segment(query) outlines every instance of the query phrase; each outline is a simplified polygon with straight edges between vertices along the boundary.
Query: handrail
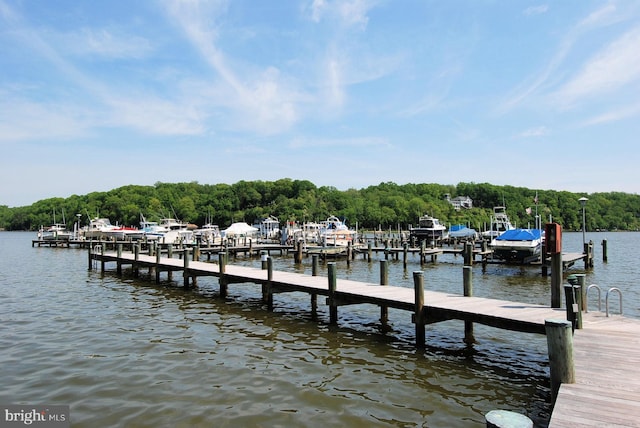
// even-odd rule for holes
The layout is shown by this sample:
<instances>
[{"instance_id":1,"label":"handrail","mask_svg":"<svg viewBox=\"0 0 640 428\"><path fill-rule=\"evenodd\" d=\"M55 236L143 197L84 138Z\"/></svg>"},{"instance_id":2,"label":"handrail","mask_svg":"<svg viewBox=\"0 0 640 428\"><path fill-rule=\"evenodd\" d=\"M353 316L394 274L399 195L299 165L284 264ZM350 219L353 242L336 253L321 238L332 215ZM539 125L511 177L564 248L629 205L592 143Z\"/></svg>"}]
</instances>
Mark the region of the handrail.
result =
<instances>
[{"instance_id":1,"label":"handrail","mask_svg":"<svg viewBox=\"0 0 640 428\"><path fill-rule=\"evenodd\" d=\"M585 301L585 312L588 313L588 293L591 288L596 288L598 291L598 311L601 311L601 288L596 284L592 284L587 287Z\"/></svg>"},{"instance_id":2,"label":"handrail","mask_svg":"<svg viewBox=\"0 0 640 428\"><path fill-rule=\"evenodd\" d=\"M606 316L609 317L609 304L608 306L609 298L609 294L612 292L617 292L619 296L619 300L620 312L621 316L623 313L623 301L622 294L621 290L615 287L612 287L607 291L605 299L606 303Z\"/></svg>"}]
</instances>

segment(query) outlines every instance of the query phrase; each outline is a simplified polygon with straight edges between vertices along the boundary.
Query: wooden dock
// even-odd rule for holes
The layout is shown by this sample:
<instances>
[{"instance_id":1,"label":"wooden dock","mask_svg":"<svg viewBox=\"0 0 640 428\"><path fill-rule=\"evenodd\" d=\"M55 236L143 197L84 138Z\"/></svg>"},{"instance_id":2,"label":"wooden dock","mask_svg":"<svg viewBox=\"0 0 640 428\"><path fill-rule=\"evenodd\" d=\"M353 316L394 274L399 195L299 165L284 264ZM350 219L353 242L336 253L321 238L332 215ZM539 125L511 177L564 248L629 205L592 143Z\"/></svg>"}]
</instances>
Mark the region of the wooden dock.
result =
<instances>
[{"instance_id":1,"label":"wooden dock","mask_svg":"<svg viewBox=\"0 0 640 428\"><path fill-rule=\"evenodd\" d=\"M546 320L563 320L567 318L567 310L540 305L430 291L425 291L420 284L421 272L414 272L414 288L368 283L335 278L335 263L328 263L329 276L310 275L272 270L271 260L263 269L226 264L226 254L218 253L218 263L193 260L187 249L181 258L168 258L159 253L154 255L117 251L106 252L100 246L89 250L89 269L95 268L99 262L103 271L106 263L115 262L119 273L123 265L131 265L135 273L142 267L154 272L158 283L162 272L181 272L185 287L195 284L199 276L214 276L219 278L220 296L225 297L230 284L254 283L262 285L262 296L269 309L273 309L273 296L278 293L299 292L309 293L311 310L315 316L318 295L326 296L326 303L329 307L330 323L338 323L338 308L351 304L367 303L379 306L383 311L388 307L408 311L416 330L416 345L424 346L424 328L426 324L452 319L465 320L465 338L467 326L478 323L498 328L547 335ZM607 316L602 312L582 313L582 329L578 329L570 336L575 377L574 383L564 383L559 386L549 424L550 428L567 427L640 426L640 321L620 316ZM550 365L556 364L554 356L550 355ZM384 315L381 311L381 322L385 322Z\"/></svg>"}]
</instances>

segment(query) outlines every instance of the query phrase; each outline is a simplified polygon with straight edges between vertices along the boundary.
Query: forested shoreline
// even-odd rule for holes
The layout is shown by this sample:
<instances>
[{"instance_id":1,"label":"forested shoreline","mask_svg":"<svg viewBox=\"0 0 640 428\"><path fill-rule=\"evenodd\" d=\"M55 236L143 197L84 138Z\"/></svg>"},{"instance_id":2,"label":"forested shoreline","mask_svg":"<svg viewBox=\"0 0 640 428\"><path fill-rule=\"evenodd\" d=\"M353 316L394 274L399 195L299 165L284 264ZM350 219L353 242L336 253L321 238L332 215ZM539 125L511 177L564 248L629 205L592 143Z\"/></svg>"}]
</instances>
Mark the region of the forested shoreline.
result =
<instances>
[{"instance_id":1,"label":"forested shoreline","mask_svg":"<svg viewBox=\"0 0 640 428\"><path fill-rule=\"evenodd\" d=\"M329 186L318 187L310 181L284 178L274 181L240 181L234 184L166 183L158 182L152 186L126 185L109 191L44 199L24 207L11 207L0 205L0 228L7 230L36 230L42 225L46 226L64 219L69 227L79 219L82 226L92 217L107 217L115 224L138 226L142 214L149 220L172 217L198 225L210 222L225 228L233 222L244 221L251 224L254 220L273 215L283 223L287 221L303 222L324 220L332 214L344 219L349 226L370 229L404 229L417 224L419 216L428 214L438 218L445 225L462 223L481 231L488 224L495 206L506 206L509 217L519 227L534 227L536 212L544 223L551 220L561 224L564 230L582 230L582 207L578 198L588 197L585 209L586 229L590 231L601 230L640 230L640 195L619 192L581 194L563 191L529 189L524 187L500 186L484 183L461 183L454 185L426 183L398 185L390 181L360 189L339 190ZM473 201L473 208L456 210L445 198L468 197Z\"/></svg>"}]
</instances>

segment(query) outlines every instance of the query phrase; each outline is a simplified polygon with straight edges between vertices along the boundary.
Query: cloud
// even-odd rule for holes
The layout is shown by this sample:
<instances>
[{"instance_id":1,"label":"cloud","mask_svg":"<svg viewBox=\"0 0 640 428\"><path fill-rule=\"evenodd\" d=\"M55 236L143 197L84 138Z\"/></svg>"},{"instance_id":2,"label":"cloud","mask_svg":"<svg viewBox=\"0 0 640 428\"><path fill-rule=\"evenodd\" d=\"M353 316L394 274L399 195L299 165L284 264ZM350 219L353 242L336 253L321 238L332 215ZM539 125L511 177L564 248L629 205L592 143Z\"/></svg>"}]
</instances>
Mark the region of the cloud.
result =
<instances>
[{"instance_id":1,"label":"cloud","mask_svg":"<svg viewBox=\"0 0 640 428\"><path fill-rule=\"evenodd\" d=\"M368 23L368 18L367 14L369 10L373 5L373 2L365 0L339 0L335 1L325 0L313 0L312 4L310 8L312 21L317 22L327 19L347 28L357 28L361 30L365 29Z\"/></svg>"},{"instance_id":2,"label":"cloud","mask_svg":"<svg viewBox=\"0 0 640 428\"><path fill-rule=\"evenodd\" d=\"M548 5L541 5L539 6L533 6L528 8L523 11L523 14L527 16L536 15L542 14L547 12L548 10Z\"/></svg>"},{"instance_id":3,"label":"cloud","mask_svg":"<svg viewBox=\"0 0 640 428\"><path fill-rule=\"evenodd\" d=\"M547 127L543 126L538 126L540 127L531 128L524 131L519 134L518 136L522 138L528 138L545 136L549 134L549 131Z\"/></svg>"},{"instance_id":4,"label":"cloud","mask_svg":"<svg viewBox=\"0 0 640 428\"><path fill-rule=\"evenodd\" d=\"M640 115L640 103L636 104L630 105L609 111L591 118L581 123L581 126L585 127L619 121L632 117Z\"/></svg>"},{"instance_id":5,"label":"cloud","mask_svg":"<svg viewBox=\"0 0 640 428\"><path fill-rule=\"evenodd\" d=\"M72 54L81 55L91 55L113 59L137 59L147 57L152 51L152 45L148 39L114 29L101 28L97 29L91 28L84 28L82 30L62 36L63 47L66 46L66 50Z\"/></svg>"},{"instance_id":6,"label":"cloud","mask_svg":"<svg viewBox=\"0 0 640 428\"><path fill-rule=\"evenodd\" d=\"M355 147L359 148L366 147L382 147L387 148L392 146L386 138L374 137L348 138L322 139L318 138L298 137L290 141L289 147L293 149L319 148L336 147L342 148L351 147Z\"/></svg>"},{"instance_id":7,"label":"cloud","mask_svg":"<svg viewBox=\"0 0 640 428\"><path fill-rule=\"evenodd\" d=\"M640 26L626 33L613 42L603 48L585 63L579 72L556 93L555 98L565 106L569 106L582 99L614 91L633 82L640 80L640 55L638 55L638 46L640 46Z\"/></svg>"},{"instance_id":8,"label":"cloud","mask_svg":"<svg viewBox=\"0 0 640 428\"><path fill-rule=\"evenodd\" d=\"M212 85L223 89L229 96L225 107L234 109L237 124L246 129L250 129L265 134L275 134L288 130L299 118L297 103L300 99L299 90L294 87L291 79L287 79L277 67L269 66L260 68L255 65L236 63L218 45L220 21L226 10L226 2L209 2L192 1L188 2L167 2L167 16L176 23L183 32L187 39L214 73Z\"/></svg>"},{"instance_id":9,"label":"cloud","mask_svg":"<svg viewBox=\"0 0 640 428\"><path fill-rule=\"evenodd\" d=\"M499 114L503 114L519 106L531 97L539 93L541 89L545 87L551 78L556 78L558 71L563 64L577 42L583 35L596 28L610 25L623 19L624 14L617 11L615 5L609 3L593 12L570 28L561 40L554 54L547 63L540 71L529 77L521 84L516 88L498 105L497 110Z\"/></svg>"}]
</instances>

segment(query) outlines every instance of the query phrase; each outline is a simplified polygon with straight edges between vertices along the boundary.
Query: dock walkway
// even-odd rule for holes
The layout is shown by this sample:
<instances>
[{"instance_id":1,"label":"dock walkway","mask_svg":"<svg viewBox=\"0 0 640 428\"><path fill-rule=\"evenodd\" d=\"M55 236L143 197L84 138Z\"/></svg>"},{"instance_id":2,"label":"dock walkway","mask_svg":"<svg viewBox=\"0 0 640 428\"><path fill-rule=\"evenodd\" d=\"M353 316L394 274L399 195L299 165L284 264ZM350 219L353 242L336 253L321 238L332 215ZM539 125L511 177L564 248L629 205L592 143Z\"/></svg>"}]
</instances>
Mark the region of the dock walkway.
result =
<instances>
[{"instance_id":1,"label":"dock walkway","mask_svg":"<svg viewBox=\"0 0 640 428\"><path fill-rule=\"evenodd\" d=\"M509 330L545 334L545 321L551 319L566 319L566 310L540 305L422 290L405 287L361 282L337 278L332 288L331 275L327 277L192 260L186 255L183 259L111 251L97 253L89 250L89 267L100 262L104 271L106 262L117 262L119 272L122 265L132 265L135 269L146 268L155 270L158 282L160 272L182 271L186 286L200 276L215 276L220 278L221 295L225 295L228 284L253 283L262 285L263 297L284 292L304 292L311 295L311 307L315 311L316 295L326 296L332 319L337 321L337 308L343 305L369 303L385 308L394 308L410 312L418 336L421 330L418 325L452 319L457 319ZM549 428L619 426L640 426L640 321L618 315L606 318L603 312L589 312L582 315L582 329L575 330L573 337L573 361L575 369L575 383L560 385L549 424Z\"/></svg>"}]
</instances>

